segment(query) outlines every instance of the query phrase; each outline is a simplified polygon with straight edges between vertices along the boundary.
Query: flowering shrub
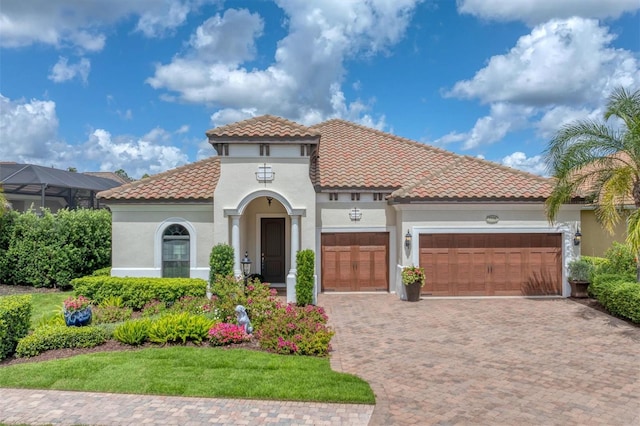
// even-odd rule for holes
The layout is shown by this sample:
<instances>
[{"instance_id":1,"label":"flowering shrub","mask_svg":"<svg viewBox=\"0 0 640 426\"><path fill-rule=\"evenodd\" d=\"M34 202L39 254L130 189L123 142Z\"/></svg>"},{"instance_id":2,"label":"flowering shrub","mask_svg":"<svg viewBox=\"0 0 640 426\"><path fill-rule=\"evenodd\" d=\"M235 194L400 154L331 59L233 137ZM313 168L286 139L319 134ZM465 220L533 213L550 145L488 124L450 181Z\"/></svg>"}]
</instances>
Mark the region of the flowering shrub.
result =
<instances>
[{"instance_id":1,"label":"flowering shrub","mask_svg":"<svg viewBox=\"0 0 640 426\"><path fill-rule=\"evenodd\" d=\"M89 307L91 303L89 299L81 295L77 297L70 297L64 300L63 305L65 311L70 312L74 312L78 311L83 310Z\"/></svg>"},{"instance_id":2,"label":"flowering shrub","mask_svg":"<svg viewBox=\"0 0 640 426\"><path fill-rule=\"evenodd\" d=\"M211 311L210 301L205 297L183 296L174 303L169 310L172 312L188 312L194 314L205 314Z\"/></svg>"},{"instance_id":3,"label":"flowering shrub","mask_svg":"<svg viewBox=\"0 0 640 426\"><path fill-rule=\"evenodd\" d=\"M224 322L232 323L236 321L235 306L240 305L245 307L248 315L252 323L256 329L260 327L265 318L269 316L276 306L277 300L276 296L278 292L274 289L270 289L268 283L262 283L258 280L248 280L246 288L244 292L242 288L242 284L232 277L226 277L218 276L213 287L213 292L215 295L212 299L213 306L218 318Z\"/></svg>"},{"instance_id":4,"label":"flowering shrub","mask_svg":"<svg viewBox=\"0 0 640 426\"><path fill-rule=\"evenodd\" d=\"M326 324L328 319L323 308L318 306L308 305L304 307L298 307L292 304L285 305L278 303L275 309L263 322L262 326L256 333L261 347L270 351L281 354L288 354L322 356L327 356L330 349L330 341L334 333Z\"/></svg>"},{"instance_id":5,"label":"flowering shrub","mask_svg":"<svg viewBox=\"0 0 640 426\"><path fill-rule=\"evenodd\" d=\"M251 338L245 331L243 326L227 323L217 323L210 329L208 333L210 340L210 344L213 346L222 346L249 341Z\"/></svg>"},{"instance_id":6,"label":"flowering shrub","mask_svg":"<svg viewBox=\"0 0 640 426\"><path fill-rule=\"evenodd\" d=\"M408 285L417 282L421 282L421 287L425 285L426 278L424 268L420 267L413 266L403 267L401 275L403 284Z\"/></svg>"}]
</instances>

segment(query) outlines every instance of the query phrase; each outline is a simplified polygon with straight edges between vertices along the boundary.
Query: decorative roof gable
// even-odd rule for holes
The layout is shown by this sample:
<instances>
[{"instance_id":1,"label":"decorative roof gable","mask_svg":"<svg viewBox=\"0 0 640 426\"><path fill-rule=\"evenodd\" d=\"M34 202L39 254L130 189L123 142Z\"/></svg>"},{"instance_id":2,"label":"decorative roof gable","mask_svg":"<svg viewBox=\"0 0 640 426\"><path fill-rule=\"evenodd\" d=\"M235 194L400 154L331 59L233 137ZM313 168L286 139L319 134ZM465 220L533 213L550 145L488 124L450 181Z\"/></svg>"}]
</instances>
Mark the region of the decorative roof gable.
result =
<instances>
[{"instance_id":1,"label":"decorative roof gable","mask_svg":"<svg viewBox=\"0 0 640 426\"><path fill-rule=\"evenodd\" d=\"M210 140L234 138L239 138L243 139L250 138L318 138L320 133L307 127L286 119L270 115L265 115L218 127L207 131L206 134Z\"/></svg>"}]
</instances>

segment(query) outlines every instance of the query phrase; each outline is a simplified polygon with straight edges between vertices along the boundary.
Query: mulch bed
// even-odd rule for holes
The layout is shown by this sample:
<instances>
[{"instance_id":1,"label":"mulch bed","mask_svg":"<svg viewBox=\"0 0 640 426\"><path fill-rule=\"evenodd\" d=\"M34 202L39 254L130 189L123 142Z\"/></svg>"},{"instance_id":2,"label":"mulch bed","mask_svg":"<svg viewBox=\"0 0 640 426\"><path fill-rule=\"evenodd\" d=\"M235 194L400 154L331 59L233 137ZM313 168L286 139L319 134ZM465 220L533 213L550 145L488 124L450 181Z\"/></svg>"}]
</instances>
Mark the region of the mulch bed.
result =
<instances>
[{"instance_id":1,"label":"mulch bed","mask_svg":"<svg viewBox=\"0 0 640 426\"><path fill-rule=\"evenodd\" d=\"M50 350L36 356L28 358L10 358L0 361L0 368L5 366L25 363L46 361L67 358L79 355L101 352L118 351L137 351L146 348L157 348L161 346L149 343L137 347L123 344L114 340L109 340L103 344L92 348L62 349L54 350ZM0 296L27 294L28 293L46 293L59 292L59 289L43 288L36 288L29 286L17 286L0 284ZM255 338L248 342L221 347L227 350L239 349L238 348L263 351ZM196 345L191 343L187 346L196 346L209 347L209 344Z\"/></svg>"}]
</instances>

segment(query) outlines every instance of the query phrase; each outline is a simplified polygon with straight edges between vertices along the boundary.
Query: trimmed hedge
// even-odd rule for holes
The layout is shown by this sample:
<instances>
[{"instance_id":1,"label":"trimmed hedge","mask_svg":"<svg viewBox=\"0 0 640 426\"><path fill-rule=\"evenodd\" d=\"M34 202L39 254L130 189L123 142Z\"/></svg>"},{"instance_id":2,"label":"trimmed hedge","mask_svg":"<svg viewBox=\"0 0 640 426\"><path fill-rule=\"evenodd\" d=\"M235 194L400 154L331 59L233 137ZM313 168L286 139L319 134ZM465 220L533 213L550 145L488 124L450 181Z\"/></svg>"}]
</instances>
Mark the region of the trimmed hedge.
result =
<instances>
[{"instance_id":1,"label":"trimmed hedge","mask_svg":"<svg viewBox=\"0 0 640 426\"><path fill-rule=\"evenodd\" d=\"M108 210L97 210L79 209L77 210L61 210L54 214L46 211L40 216L32 211L18 214L4 215L0 229L0 282L16 285L31 285L35 287L67 287L71 279L89 274L98 269L107 267L111 260L111 216Z\"/></svg>"},{"instance_id":2,"label":"trimmed hedge","mask_svg":"<svg viewBox=\"0 0 640 426\"><path fill-rule=\"evenodd\" d=\"M628 319L636 323L640 323L640 283L636 282L636 278L630 275L602 274L594 277L594 281L589 287L589 292L601 303L604 308L612 314Z\"/></svg>"},{"instance_id":3,"label":"trimmed hedge","mask_svg":"<svg viewBox=\"0 0 640 426\"><path fill-rule=\"evenodd\" d=\"M143 308L145 304L153 300L158 300L167 304L174 303L183 296L206 297L207 282L203 279L191 278L150 278L130 277L86 276L74 279L71 283L76 295L83 295L92 300L94 304L99 304L111 297L121 297L124 306L139 310Z\"/></svg>"},{"instance_id":4,"label":"trimmed hedge","mask_svg":"<svg viewBox=\"0 0 640 426\"><path fill-rule=\"evenodd\" d=\"M313 304L314 274L314 270L315 256L313 250L305 249L306 250L299 251L296 256L297 265L296 286L295 284L296 296L296 303L300 306L304 306Z\"/></svg>"},{"instance_id":5,"label":"trimmed hedge","mask_svg":"<svg viewBox=\"0 0 640 426\"><path fill-rule=\"evenodd\" d=\"M31 312L32 308L30 295L23 295L19 296L10 296L0 297L0 361L12 355L15 351L20 339L27 335L30 327Z\"/></svg>"},{"instance_id":6,"label":"trimmed hedge","mask_svg":"<svg viewBox=\"0 0 640 426\"><path fill-rule=\"evenodd\" d=\"M232 246L224 243L221 243L214 246L210 254L210 273L209 282L212 286L218 276L226 276L233 275L234 271L234 250Z\"/></svg>"},{"instance_id":7,"label":"trimmed hedge","mask_svg":"<svg viewBox=\"0 0 640 426\"><path fill-rule=\"evenodd\" d=\"M108 337L106 332L101 328L92 326L82 327L52 326L44 326L35 329L33 333L25 337L19 341L16 350L16 357L28 357L35 356L49 350L69 348L88 348L97 346L106 342Z\"/></svg>"}]
</instances>

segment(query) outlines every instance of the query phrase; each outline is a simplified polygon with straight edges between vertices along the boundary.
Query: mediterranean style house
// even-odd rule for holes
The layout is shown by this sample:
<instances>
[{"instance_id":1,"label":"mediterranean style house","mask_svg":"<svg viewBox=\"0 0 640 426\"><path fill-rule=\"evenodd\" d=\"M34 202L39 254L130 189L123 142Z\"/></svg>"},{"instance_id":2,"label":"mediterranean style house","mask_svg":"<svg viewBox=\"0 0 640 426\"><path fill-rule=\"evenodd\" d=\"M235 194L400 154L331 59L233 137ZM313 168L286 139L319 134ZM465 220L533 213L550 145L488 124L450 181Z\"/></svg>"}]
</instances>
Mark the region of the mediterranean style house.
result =
<instances>
[{"instance_id":1,"label":"mediterranean style house","mask_svg":"<svg viewBox=\"0 0 640 426\"><path fill-rule=\"evenodd\" d=\"M183 276L208 278L210 251L215 244L228 243L235 249L235 274L241 276L241 260L247 256L252 261L251 272L261 274L266 282L286 288L288 301L295 301L296 252L311 248L316 254L316 292L390 292L406 297L400 274L402 266L417 265L425 267L428 278L422 296L521 296L569 295L570 289L566 281L566 264L581 251L575 237L580 228L581 199L562 208L558 222L551 225L545 218L544 203L552 188L551 180L476 158L461 155L335 118L309 127L278 117L266 115L211 129L205 133L212 146L212 157L97 194L113 213L112 276Z\"/></svg>"}]
</instances>

